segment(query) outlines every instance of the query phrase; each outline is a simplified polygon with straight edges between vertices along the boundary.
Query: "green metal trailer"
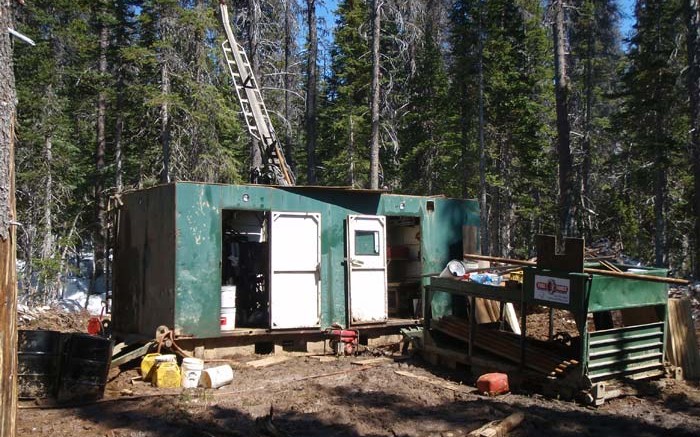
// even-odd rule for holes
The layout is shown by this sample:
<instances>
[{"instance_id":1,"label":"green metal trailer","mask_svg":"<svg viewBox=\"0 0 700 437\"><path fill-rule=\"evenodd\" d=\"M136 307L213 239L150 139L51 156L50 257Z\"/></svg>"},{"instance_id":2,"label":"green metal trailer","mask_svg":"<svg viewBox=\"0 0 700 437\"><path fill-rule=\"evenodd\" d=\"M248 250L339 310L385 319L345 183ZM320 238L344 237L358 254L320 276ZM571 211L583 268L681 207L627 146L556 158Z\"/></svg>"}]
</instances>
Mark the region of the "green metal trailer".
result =
<instances>
[{"instance_id":1,"label":"green metal trailer","mask_svg":"<svg viewBox=\"0 0 700 437\"><path fill-rule=\"evenodd\" d=\"M463 227L479 227L478 202L439 196L424 197L390 194L383 191L327 187L228 185L179 182L122 194L115 218L114 271L112 316L115 332L151 337L159 325L171 326L178 338L212 338L233 335L242 330L260 332L317 332L336 324L344 327L416 324L422 316L414 305L422 300L422 292L429 275L440 271L449 260L461 256ZM236 287L235 329L223 332L220 321L222 309L222 286Z\"/></svg>"}]
</instances>

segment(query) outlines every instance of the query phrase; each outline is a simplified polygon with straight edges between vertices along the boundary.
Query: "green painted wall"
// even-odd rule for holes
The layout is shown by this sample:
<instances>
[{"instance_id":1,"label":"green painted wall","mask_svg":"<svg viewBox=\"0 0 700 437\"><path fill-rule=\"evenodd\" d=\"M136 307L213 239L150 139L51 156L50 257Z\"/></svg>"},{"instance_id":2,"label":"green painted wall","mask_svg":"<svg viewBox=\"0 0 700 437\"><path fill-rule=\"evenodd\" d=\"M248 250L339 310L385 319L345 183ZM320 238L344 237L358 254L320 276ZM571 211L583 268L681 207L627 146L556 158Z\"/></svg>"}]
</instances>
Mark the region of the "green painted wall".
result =
<instances>
[{"instance_id":1,"label":"green painted wall","mask_svg":"<svg viewBox=\"0 0 700 437\"><path fill-rule=\"evenodd\" d=\"M123 205L120 209L117 224L117 235L114 253L112 320L115 331L128 334L141 334L152 339L158 326L163 325L172 327L175 322L175 234L176 234L174 205L175 195L175 185L166 185L131 193L123 197Z\"/></svg>"},{"instance_id":2,"label":"green painted wall","mask_svg":"<svg viewBox=\"0 0 700 437\"><path fill-rule=\"evenodd\" d=\"M421 217L421 250L424 273L440 272L449 259L461 258L462 245L461 240L462 224L478 225L479 215L477 201L387 194L378 192L314 187L276 187L245 185L221 185L190 183L172 184L175 188L174 204L170 207L175 210L175 252L161 255L174 257L175 272L174 324L177 336L216 337L220 335L219 329L222 227L222 209L298 212L316 212L321 214L322 250L321 271L322 290L321 303L321 328L336 323L346 326L345 231L345 220L348 214L358 214Z\"/></svg>"}]
</instances>

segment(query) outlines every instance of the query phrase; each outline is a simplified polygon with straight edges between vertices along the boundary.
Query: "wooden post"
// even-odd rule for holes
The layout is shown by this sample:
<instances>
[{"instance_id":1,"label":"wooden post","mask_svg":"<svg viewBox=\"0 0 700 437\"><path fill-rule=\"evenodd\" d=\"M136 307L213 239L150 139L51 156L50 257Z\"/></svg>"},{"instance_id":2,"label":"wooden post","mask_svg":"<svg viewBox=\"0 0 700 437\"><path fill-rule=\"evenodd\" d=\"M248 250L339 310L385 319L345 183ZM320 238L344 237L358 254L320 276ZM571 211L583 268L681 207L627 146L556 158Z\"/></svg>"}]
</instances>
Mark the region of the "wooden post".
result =
<instances>
[{"instance_id":1,"label":"wooden post","mask_svg":"<svg viewBox=\"0 0 700 437\"><path fill-rule=\"evenodd\" d=\"M14 131L16 98L12 57L12 46L8 29L14 28L12 12L12 0L0 0L0 437L14 437L16 433L17 388L16 379L17 316L16 312L17 300L15 261L16 233L14 223L16 219L15 208L14 165Z\"/></svg>"}]
</instances>

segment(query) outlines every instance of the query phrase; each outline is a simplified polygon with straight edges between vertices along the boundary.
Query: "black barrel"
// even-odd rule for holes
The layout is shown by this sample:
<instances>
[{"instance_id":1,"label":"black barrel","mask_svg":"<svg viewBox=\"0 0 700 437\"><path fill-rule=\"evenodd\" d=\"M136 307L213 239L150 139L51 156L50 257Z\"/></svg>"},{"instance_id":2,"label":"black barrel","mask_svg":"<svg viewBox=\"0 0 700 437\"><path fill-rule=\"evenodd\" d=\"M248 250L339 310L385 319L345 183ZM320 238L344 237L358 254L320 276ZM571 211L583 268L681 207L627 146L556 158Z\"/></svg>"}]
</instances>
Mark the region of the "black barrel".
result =
<instances>
[{"instance_id":1,"label":"black barrel","mask_svg":"<svg viewBox=\"0 0 700 437\"><path fill-rule=\"evenodd\" d=\"M101 337L84 334L69 334L65 340L57 398L59 402L81 402L99 399L103 396L111 360L113 343L109 340Z\"/></svg>"},{"instance_id":2,"label":"black barrel","mask_svg":"<svg viewBox=\"0 0 700 437\"><path fill-rule=\"evenodd\" d=\"M61 332L46 330L18 330L18 398L23 399L47 398L54 397L59 374Z\"/></svg>"}]
</instances>

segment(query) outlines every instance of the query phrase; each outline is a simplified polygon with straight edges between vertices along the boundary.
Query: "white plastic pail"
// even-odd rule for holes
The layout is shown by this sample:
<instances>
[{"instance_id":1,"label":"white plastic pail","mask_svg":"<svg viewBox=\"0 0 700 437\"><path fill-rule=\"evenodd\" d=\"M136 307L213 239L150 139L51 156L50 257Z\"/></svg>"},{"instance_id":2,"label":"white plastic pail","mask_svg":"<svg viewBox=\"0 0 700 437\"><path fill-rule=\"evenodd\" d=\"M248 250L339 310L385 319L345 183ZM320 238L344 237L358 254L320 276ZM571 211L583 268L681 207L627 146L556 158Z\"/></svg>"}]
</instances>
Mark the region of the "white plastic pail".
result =
<instances>
[{"instance_id":1,"label":"white plastic pail","mask_svg":"<svg viewBox=\"0 0 700 437\"><path fill-rule=\"evenodd\" d=\"M230 331L235 329L235 315L236 311L235 307L233 308L225 308L227 309L222 308L220 316L220 331Z\"/></svg>"},{"instance_id":2,"label":"white plastic pail","mask_svg":"<svg viewBox=\"0 0 700 437\"><path fill-rule=\"evenodd\" d=\"M229 331L235 329L236 298L236 286L221 286L221 302L220 325L221 331Z\"/></svg>"},{"instance_id":3,"label":"white plastic pail","mask_svg":"<svg viewBox=\"0 0 700 437\"><path fill-rule=\"evenodd\" d=\"M226 364L206 369L203 372L201 378L202 385L207 388L218 388L231 383L233 379L233 371L230 365Z\"/></svg>"},{"instance_id":4,"label":"white plastic pail","mask_svg":"<svg viewBox=\"0 0 700 437\"><path fill-rule=\"evenodd\" d=\"M196 388L199 384L200 379L204 364L202 359L194 358L184 358L181 367L181 386L184 388Z\"/></svg>"},{"instance_id":5,"label":"white plastic pail","mask_svg":"<svg viewBox=\"0 0 700 437\"><path fill-rule=\"evenodd\" d=\"M231 308L236 306L236 286L221 286L221 308Z\"/></svg>"},{"instance_id":6,"label":"white plastic pail","mask_svg":"<svg viewBox=\"0 0 700 437\"><path fill-rule=\"evenodd\" d=\"M460 278L465 275L466 271L465 266L462 261L456 260L451 260L447 265L444 270L440 273L439 277L449 277L456 278L454 277Z\"/></svg>"}]
</instances>

